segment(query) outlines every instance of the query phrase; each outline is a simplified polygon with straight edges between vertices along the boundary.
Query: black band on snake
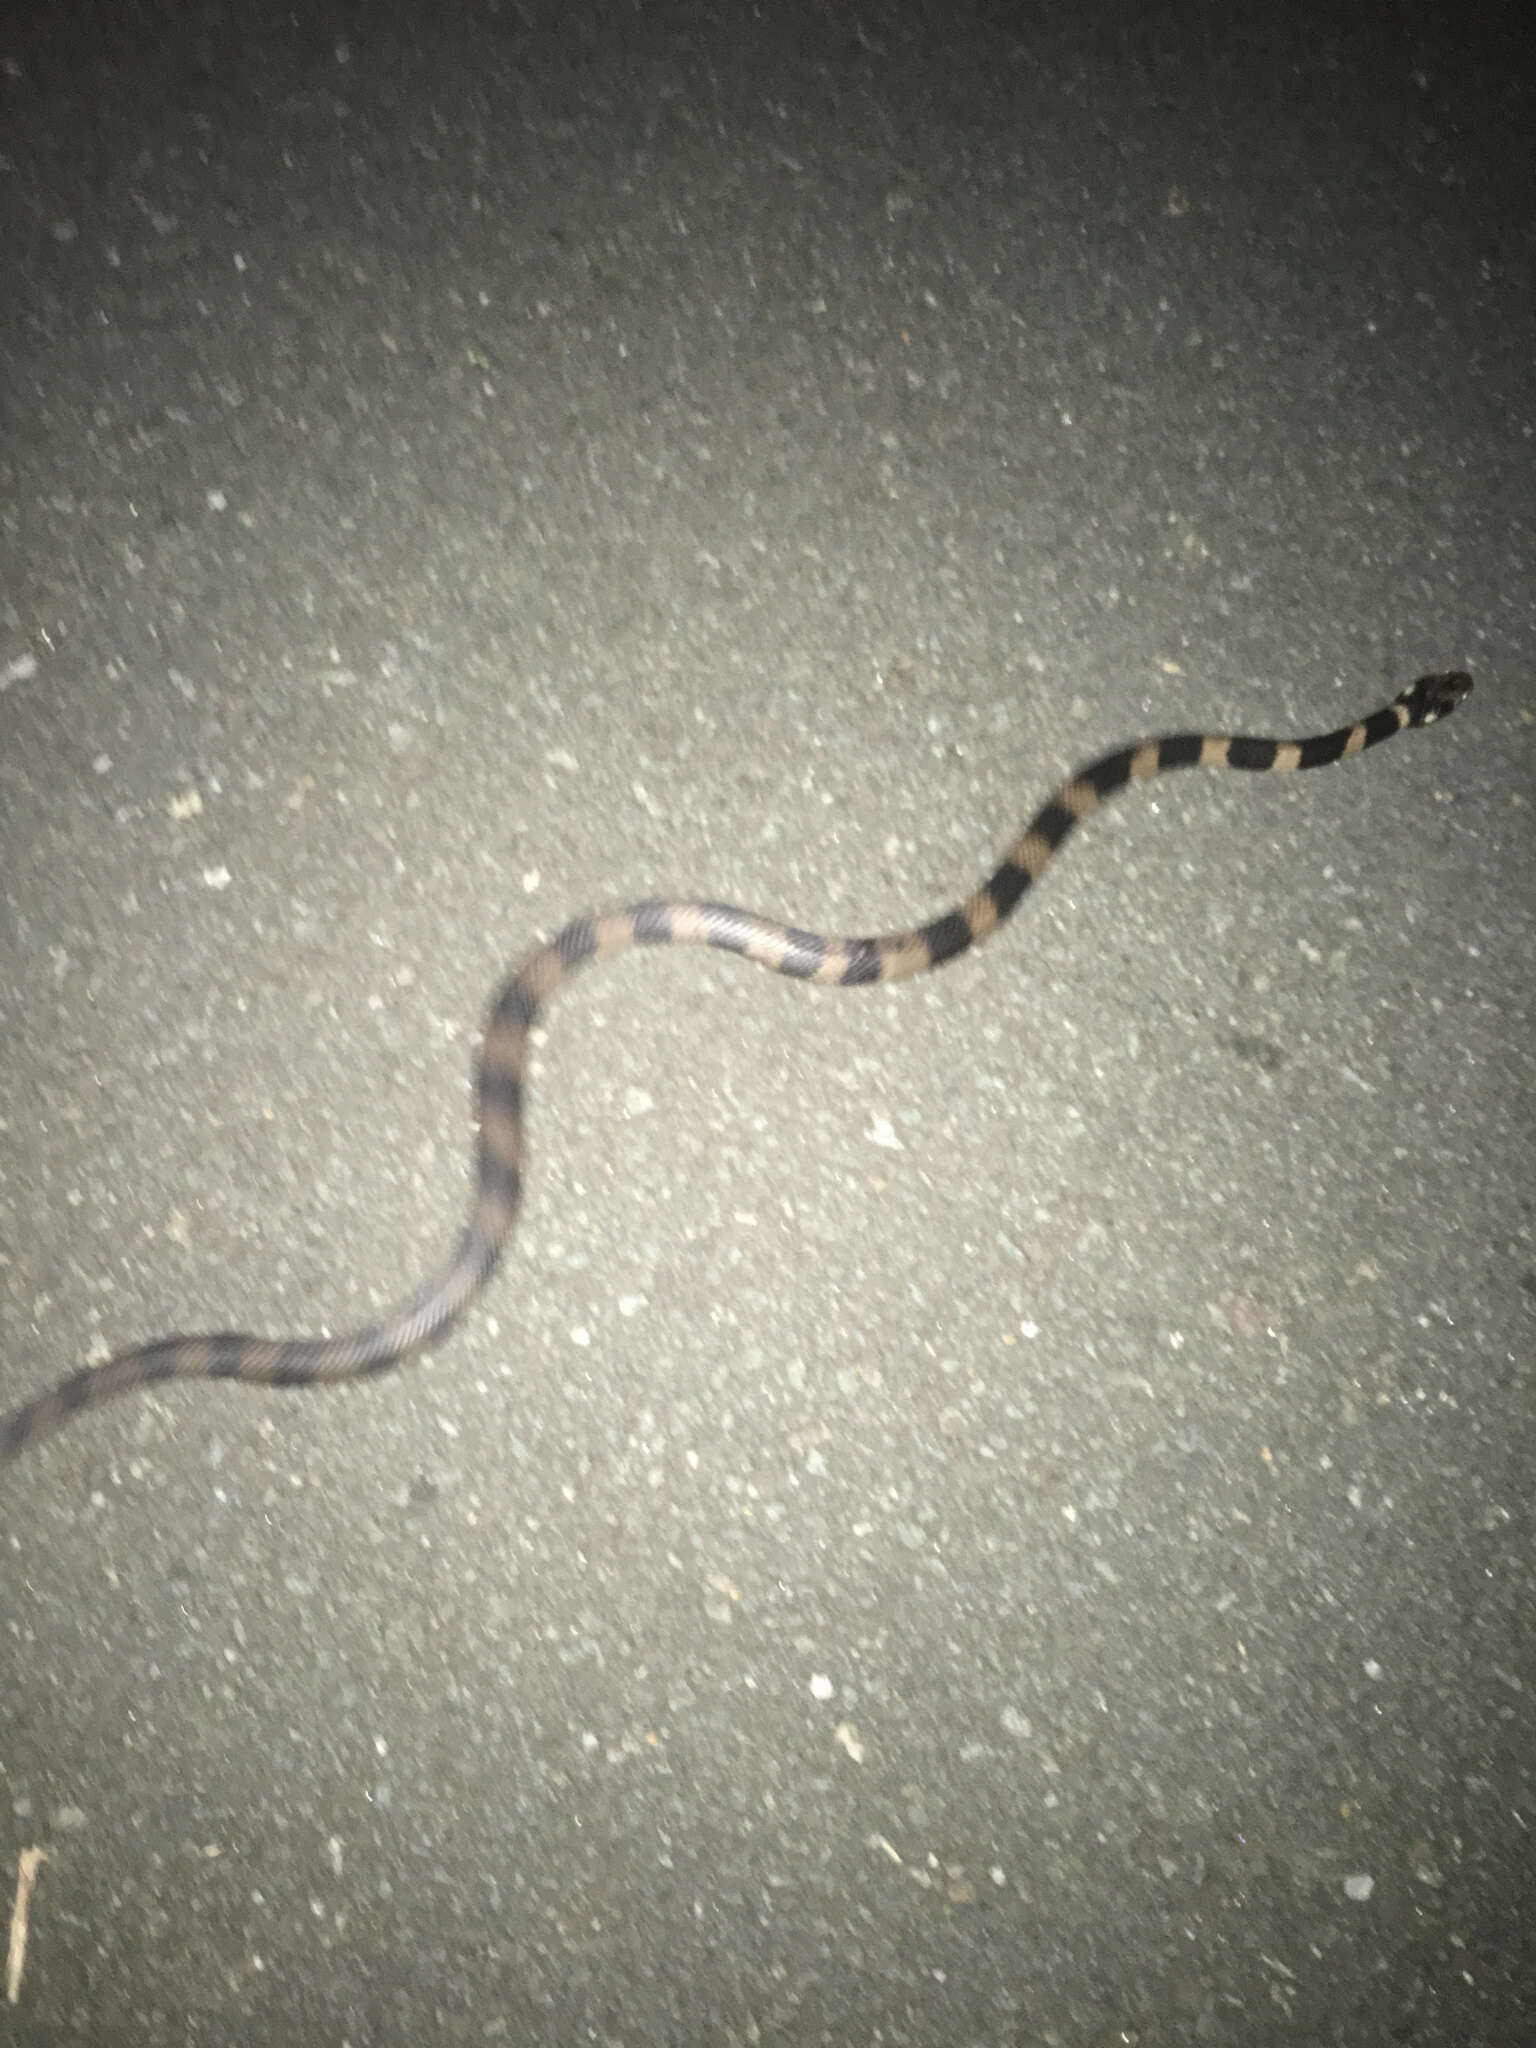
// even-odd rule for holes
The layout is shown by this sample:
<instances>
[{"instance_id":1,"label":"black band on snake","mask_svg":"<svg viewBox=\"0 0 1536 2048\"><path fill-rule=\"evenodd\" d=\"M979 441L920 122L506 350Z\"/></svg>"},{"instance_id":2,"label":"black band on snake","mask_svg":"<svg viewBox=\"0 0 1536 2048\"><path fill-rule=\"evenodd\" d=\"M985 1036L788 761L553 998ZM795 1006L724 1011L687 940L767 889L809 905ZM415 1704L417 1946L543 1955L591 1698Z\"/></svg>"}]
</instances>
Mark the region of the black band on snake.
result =
<instances>
[{"instance_id":1,"label":"black band on snake","mask_svg":"<svg viewBox=\"0 0 1536 2048\"><path fill-rule=\"evenodd\" d=\"M77 1373L0 1420L0 1462L12 1459L77 1415L135 1389L172 1379L220 1379L273 1387L306 1387L376 1374L407 1360L441 1338L486 1286L512 1230L522 1188L524 1076L531 1028L547 998L579 967L636 946L702 945L733 953L781 975L842 987L895 982L926 973L986 939L1008 918L1079 822L1126 785L1189 766L1289 773L1335 763L1451 713L1473 687L1466 673L1426 675L1358 724L1298 741L1183 734L1148 739L1105 755L1073 775L1039 811L985 883L957 907L918 928L882 937L832 938L790 927L722 903L649 901L573 921L518 965L494 998L478 1067L478 1178L472 1211L452 1257L400 1307L379 1323L326 1339L266 1339L233 1333L167 1337L123 1352Z\"/></svg>"}]
</instances>

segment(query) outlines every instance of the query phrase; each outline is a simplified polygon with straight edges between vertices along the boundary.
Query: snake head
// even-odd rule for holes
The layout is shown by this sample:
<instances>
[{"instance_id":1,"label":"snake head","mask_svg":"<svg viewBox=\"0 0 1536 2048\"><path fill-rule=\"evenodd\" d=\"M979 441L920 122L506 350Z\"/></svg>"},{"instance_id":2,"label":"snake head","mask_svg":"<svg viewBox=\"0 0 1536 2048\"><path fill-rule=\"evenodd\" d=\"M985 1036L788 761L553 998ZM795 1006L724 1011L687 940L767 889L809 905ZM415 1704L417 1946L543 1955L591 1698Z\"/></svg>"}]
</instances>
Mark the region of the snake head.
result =
<instances>
[{"instance_id":1,"label":"snake head","mask_svg":"<svg viewBox=\"0 0 1536 2048\"><path fill-rule=\"evenodd\" d=\"M1431 673L1420 678L1399 694L1396 701L1407 710L1409 725L1416 727L1426 726L1451 713L1473 689L1472 678L1464 671Z\"/></svg>"}]
</instances>

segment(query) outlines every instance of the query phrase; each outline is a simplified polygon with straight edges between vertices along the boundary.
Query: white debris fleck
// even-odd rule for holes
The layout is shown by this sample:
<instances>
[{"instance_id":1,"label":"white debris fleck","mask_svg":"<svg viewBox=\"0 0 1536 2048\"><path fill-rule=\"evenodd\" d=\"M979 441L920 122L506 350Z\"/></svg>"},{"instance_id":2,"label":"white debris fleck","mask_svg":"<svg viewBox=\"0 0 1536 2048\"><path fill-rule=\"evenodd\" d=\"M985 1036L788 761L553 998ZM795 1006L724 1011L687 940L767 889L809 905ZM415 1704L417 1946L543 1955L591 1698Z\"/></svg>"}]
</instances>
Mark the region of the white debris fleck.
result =
<instances>
[{"instance_id":1,"label":"white debris fleck","mask_svg":"<svg viewBox=\"0 0 1536 2048\"><path fill-rule=\"evenodd\" d=\"M647 1297L640 1294L625 1294L618 1298L617 1305L620 1315L626 1318L631 1318L640 1312L647 1304Z\"/></svg>"},{"instance_id":2,"label":"white debris fleck","mask_svg":"<svg viewBox=\"0 0 1536 2048\"><path fill-rule=\"evenodd\" d=\"M226 866L221 865L217 867L203 869L202 879L205 886L216 891L221 891L231 885L232 877Z\"/></svg>"},{"instance_id":3,"label":"white debris fleck","mask_svg":"<svg viewBox=\"0 0 1536 2048\"><path fill-rule=\"evenodd\" d=\"M1010 1705L1003 1708L1000 1714L1000 1721L1004 1731L1021 1740L1031 1738L1033 1731L1029 1718L1018 1709Z\"/></svg>"},{"instance_id":4,"label":"white debris fleck","mask_svg":"<svg viewBox=\"0 0 1536 2048\"><path fill-rule=\"evenodd\" d=\"M1040 1326L1032 1320L1025 1318L1019 1325L1020 1334L1028 1340L1033 1340L1038 1338L1040 1334Z\"/></svg>"},{"instance_id":5,"label":"white debris fleck","mask_svg":"<svg viewBox=\"0 0 1536 2048\"><path fill-rule=\"evenodd\" d=\"M855 1729L850 1723L844 1722L838 1724L834 1732L834 1738L845 1751L854 1763L863 1763L865 1755L864 1746Z\"/></svg>"},{"instance_id":6,"label":"white debris fleck","mask_svg":"<svg viewBox=\"0 0 1536 2048\"><path fill-rule=\"evenodd\" d=\"M211 511L222 512L228 509L228 501L226 493L221 489L215 487L209 489L205 494L205 502Z\"/></svg>"},{"instance_id":7,"label":"white debris fleck","mask_svg":"<svg viewBox=\"0 0 1536 2048\"><path fill-rule=\"evenodd\" d=\"M0 669L0 690L4 690L17 681L28 680L37 673L38 664L35 656L29 652L14 658Z\"/></svg>"},{"instance_id":8,"label":"white debris fleck","mask_svg":"<svg viewBox=\"0 0 1536 2048\"><path fill-rule=\"evenodd\" d=\"M636 1086L632 1086L626 1089L624 1100L624 1114L629 1117L645 1115L655 1108L654 1100L648 1092Z\"/></svg>"},{"instance_id":9,"label":"white debris fleck","mask_svg":"<svg viewBox=\"0 0 1536 2048\"><path fill-rule=\"evenodd\" d=\"M168 806L169 814L174 820L181 821L201 815L203 810L202 798L199 791L195 789L174 794L170 799Z\"/></svg>"},{"instance_id":10,"label":"white debris fleck","mask_svg":"<svg viewBox=\"0 0 1536 2048\"><path fill-rule=\"evenodd\" d=\"M813 1697L820 1701L824 1701L832 1697L834 1689L832 1681L826 1674L816 1673L811 1676L809 1688Z\"/></svg>"},{"instance_id":11,"label":"white debris fleck","mask_svg":"<svg viewBox=\"0 0 1536 2048\"><path fill-rule=\"evenodd\" d=\"M865 1135L872 1142L887 1149L898 1150L904 1149L889 1120L882 1117L875 1117Z\"/></svg>"},{"instance_id":12,"label":"white debris fleck","mask_svg":"<svg viewBox=\"0 0 1536 2048\"><path fill-rule=\"evenodd\" d=\"M1364 1902L1372 1896L1374 1889L1374 1879L1366 1874L1354 1874L1345 1878L1343 1888L1347 1897L1353 1901Z\"/></svg>"},{"instance_id":13,"label":"white debris fleck","mask_svg":"<svg viewBox=\"0 0 1536 2048\"><path fill-rule=\"evenodd\" d=\"M31 1896L41 1864L47 1860L47 1852L40 1846L34 1845L22 1849L18 1858L17 1881L9 1932L5 1995L7 2004L14 2006L19 2002L24 1969Z\"/></svg>"},{"instance_id":14,"label":"white debris fleck","mask_svg":"<svg viewBox=\"0 0 1536 2048\"><path fill-rule=\"evenodd\" d=\"M584 1348L590 1347L592 1340L590 1331L583 1326L575 1326L569 1333L571 1342L579 1347Z\"/></svg>"},{"instance_id":15,"label":"white debris fleck","mask_svg":"<svg viewBox=\"0 0 1536 2048\"><path fill-rule=\"evenodd\" d=\"M726 1574L712 1571L706 1575L704 1595L705 1612L710 1619L724 1626L730 1626L734 1619L734 1608L743 1599L740 1589Z\"/></svg>"}]
</instances>

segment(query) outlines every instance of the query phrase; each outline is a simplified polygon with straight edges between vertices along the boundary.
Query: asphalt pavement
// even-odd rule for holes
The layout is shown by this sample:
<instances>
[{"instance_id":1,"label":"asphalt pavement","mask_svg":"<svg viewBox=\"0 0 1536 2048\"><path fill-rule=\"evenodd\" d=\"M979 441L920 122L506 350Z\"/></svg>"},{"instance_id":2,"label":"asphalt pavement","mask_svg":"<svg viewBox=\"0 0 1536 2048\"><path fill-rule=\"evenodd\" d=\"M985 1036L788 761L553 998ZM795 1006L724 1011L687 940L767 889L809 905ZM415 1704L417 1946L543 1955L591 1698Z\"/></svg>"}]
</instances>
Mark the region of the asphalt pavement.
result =
<instances>
[{"instance_id":1,"label":"asphalt pavement","mask_svg":"<svg viewBox=\"0 0 1536 2048\"><path fill-rule=\"evenodd\" d=\"M576 912L653 895L720 898L834 934L897 930L954 904L1071 767L1146 732L1311 733L1350 723L1427 669L1475 675L1455 718L1313 776L1184 775L1133 789L1086 823L1012 924L939 974L892 989L810 989L709 952L649 950L592 969L548 1011L531 1072L527 1208L502 1272L430 1361L325 1394L180 1384L100 1409L0 1473L0 1907L11 1927L0 2044L482 2044L1517 2048L1536 2037L1536 1667L1532 1527L1536 1031L1536 93L1510 18L1442 7L832 4L92 5L13 7L0 27L0 1410L118 1348L177 1329L306 1334L372 1319L449 1248L468 1200L474 1043L505 967Z\"/></svg>"}]
</instances>

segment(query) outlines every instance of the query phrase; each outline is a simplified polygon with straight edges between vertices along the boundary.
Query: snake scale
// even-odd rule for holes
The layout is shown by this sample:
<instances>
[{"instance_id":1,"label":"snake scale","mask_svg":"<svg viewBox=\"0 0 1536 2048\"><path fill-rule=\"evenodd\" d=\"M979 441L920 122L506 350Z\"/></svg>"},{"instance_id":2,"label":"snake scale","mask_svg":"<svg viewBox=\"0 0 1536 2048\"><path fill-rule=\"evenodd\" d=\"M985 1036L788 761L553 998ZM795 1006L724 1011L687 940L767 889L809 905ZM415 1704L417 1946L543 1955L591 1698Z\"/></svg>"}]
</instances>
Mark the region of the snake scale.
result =
<instances>
[{"instance_id":1,"label":"snake scale","mask_svg":"<svg viewBox=\"0 0 1536 2048\"><path fill-rule=\"evenodd\" d=\"M270 1339L229 1332L164 1337L89 1366L0 1419L0 1463L9 1460L88 1409L129 1392L171 1379L220 1379L267 1386L306 1387L372 1375L405 1361L442 1337L487 1284L512 1230L522 1188L524 1076L532 1027L546 1001L577 968L637 946L702 945L741 956L782 976L840 986L892 983L926 973L983 941L1010 915L1079 822L1128 784L1189 766L1292 773L1337 762L1450 714L1473 687L1469 675L1453 672L1424 675L1385 706L1346 728L1296 741L1186 733L1147 739L1104 755L1070 777L1041 808L983 885L958 906L920 927L881 937L826 938L719 902L649 900L572 921L517 966L494 998L480 1053L477 1078L478 1174L472 1210L450 1259L382 1322L334 1337Z\"/></svg>"}]
</instances>

